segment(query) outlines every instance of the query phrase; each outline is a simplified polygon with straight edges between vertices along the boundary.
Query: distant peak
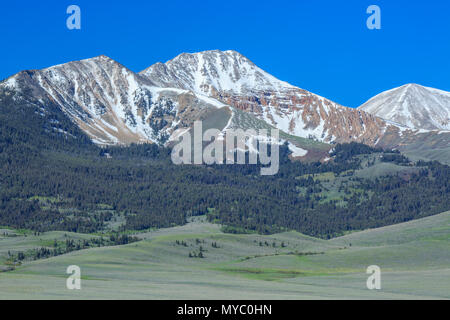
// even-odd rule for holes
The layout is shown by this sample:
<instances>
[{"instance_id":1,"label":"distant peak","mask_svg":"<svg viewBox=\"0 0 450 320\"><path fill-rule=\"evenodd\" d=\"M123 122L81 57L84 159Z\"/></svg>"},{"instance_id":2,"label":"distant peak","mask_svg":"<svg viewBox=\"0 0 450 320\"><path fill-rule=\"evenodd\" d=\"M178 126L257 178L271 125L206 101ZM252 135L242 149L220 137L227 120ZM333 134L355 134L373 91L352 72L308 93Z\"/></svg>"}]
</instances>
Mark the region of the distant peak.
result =
<instances>
[{"instance_id":1,"label":"distant peak","mask_svg":"<svg viewBox=\"0 0 450 320\"><path fill-rule=\"evenodd\" d=\"M108 56L107 56L103 54L100 55L95 57L96 59L105 60L114 60Z\"/></svg>"},{"instance_id":2,"label":"distant peak","mask_svg":"<svg viewBox=\"0 0 450 320\"><path fill-rule=\"evenodd\" d=\"M96 56L95 57L82 60L80 61L94 61L105 62L109 62L118 63L118 62L111 58L103 54Z\"/></svg>"},{"instance_id":3,"label":"distant peak","mask_svg":"<svg viewBox=\"0 0 450 320\"><path fill-rule=\"evenodd\" d=\"M407 89L412 88L422 88L424 87L420 85L415 83L409 83L402 86L402 87Z\"/></svg>"},{"instance_id":4,"label":"distant peak","mask_svg":"<svg viewBox=\"0 0 450 320\"><path fill-rule=\"evenodd\" d=\"M381 93L372 98L360 107L359 109L375 115L384 119L398 123L410 128L432 130L450 130L450 93L435 88L427 87L414 83L409 83L402 86Z\"/></svg>"},{"instance_id":5,"label":"distant peak","mask_svg":"<svg viewBox=\"0 0 450 320\"><path fill-rule=\"evenodd\" d=\"M440 94L448 96L449 92L434 88L425 86L419 84L413 83L408 83L410 84L406 84L401 87L397 88L398 89L403 89L404 92L411 93L418 93L432 95L437 93Z\"/></svg>"},{"instance_id":6,"label":"distant peak","mask_svg":"<svg viewBox=\"0 0 450 320\"><path fill-rule=\"evenodd\" d=\"M207 56L212 55L218 55L216 54L222 55L233 56L244 57L245 59L245 56L238 52L234 50L225 50L225 51L217 49L213 49L215 50L207 50L198 52L188 53L187 52L179 54L174 60L175 60L180 57L192 56L205 55Z\"/></svg>"},{"instance_id":7,"label":"distant peak","mask_svg":"<svg viewBox=\"0 0 450 320\"><path fill-rule=\"evenodd\" d=\"M72 67L77 64L81 63L83 64L92 62L98 64L105 64L109 63L114 65L128 69L118 62L109 57L105 55L100 55L95 57L79 60L75 60L60 64L59 64L42 69L39 71L47 71L68 67Z\"/></svg>"},{"instance_id":8,"label":"distant peak","mask_svg":"<svg viewBox=\"0 0 450 320\"><path fill-rule=\"evenodd\" d=\"M120 63L113 59L103 54L92 58L84 59L85 60L76 61L74 62L89 63L93 63L102 66L110 65L114 68L121 68L125 69L130 72L132 72L132 71Z\"/></svg>"},{"instance_id":9,"label":"distant peak","mask_svg":"<svg viewBox=\"0 0 450 320\"><path fill-rule=\"evenodd\" d=\"M223 52L233 54L241 55L242 55L242 54L234 50L227 50Z\"/></svg>"},{"instance_id":10,"label":"distant peak","mask_svg":"<svg viewBox=\"0 0 450 320\"><path fill-rule=\"evenodd\" d=\"M209 54L214 53L221 54L232 55L243 56L242 54L234 50L222 50L214 49L216 50L211 50L200 52L198 53L205 54Z\"/></svg>"}]
</instances>

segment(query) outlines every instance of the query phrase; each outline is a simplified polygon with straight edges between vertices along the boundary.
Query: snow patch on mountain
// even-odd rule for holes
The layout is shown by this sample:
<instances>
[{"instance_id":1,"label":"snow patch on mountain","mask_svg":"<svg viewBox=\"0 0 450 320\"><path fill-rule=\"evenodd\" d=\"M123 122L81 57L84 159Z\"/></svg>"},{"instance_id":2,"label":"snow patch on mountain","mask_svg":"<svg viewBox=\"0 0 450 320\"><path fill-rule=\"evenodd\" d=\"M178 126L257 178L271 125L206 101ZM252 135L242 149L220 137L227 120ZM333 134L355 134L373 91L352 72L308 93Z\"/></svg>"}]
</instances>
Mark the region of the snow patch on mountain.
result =
<instances>
[{"instance_id":1,"label":"snow patch on mountain","mask_svg":"<svg viewBox=\"0 0 450 320\"><path fill-rule=\"evenodd\" d=\"M1 84L2 85L10 89L15 89L17 87L17 83L16 82L15 77L11 77L7 79L2 82L0 82Z\"/></svg>"},{"instance_id":2,"label":"snow patch on mountain","mask_svg":"<svg viewBox=\"0 0 450 320\"><path fill-rule=\"evenodd\" d=\"M289 150L293 153L291 155L294 157L302 157L306 155L307 155L308 151L298 147L291 143L289 143L288 146Z\"/></svg>"}]
</instances>

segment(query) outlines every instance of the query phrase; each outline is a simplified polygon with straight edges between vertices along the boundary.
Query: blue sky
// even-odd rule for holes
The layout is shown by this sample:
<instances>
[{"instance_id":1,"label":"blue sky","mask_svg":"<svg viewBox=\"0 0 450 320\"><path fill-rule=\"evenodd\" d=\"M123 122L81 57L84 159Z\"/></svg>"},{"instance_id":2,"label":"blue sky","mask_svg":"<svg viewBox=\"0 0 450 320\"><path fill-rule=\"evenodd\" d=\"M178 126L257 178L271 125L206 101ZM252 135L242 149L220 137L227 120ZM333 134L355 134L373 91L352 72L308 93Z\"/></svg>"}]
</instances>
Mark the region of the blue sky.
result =
<instances>
[{"instance_id":1,"label":"blue sky","mask_svg":"<svg viewBox=\"0 0 450 320\"><path fill-rule=\"evenodd\" d=\"M74 60L78 60L104 54L118 61L134 71L140 71L158 61L164 62L183 52L194 52L212 49L232 49L240 52L266 71L281 79L347 106L356 107L377 93L407 83L416 83L450 91L450 1L444 0L369 0L326 1L322 0L256 1L236 0L216 1L210 0L128 1L55 1L1 1L0 8L1 45L0 50L0 80L24 69L37 69ZM82 30L67 30L66 25L66 9L71 3L81 7ZM382 30L368 30L366 8L374 3L381 8Z\"/></svg>"}]
</instances>

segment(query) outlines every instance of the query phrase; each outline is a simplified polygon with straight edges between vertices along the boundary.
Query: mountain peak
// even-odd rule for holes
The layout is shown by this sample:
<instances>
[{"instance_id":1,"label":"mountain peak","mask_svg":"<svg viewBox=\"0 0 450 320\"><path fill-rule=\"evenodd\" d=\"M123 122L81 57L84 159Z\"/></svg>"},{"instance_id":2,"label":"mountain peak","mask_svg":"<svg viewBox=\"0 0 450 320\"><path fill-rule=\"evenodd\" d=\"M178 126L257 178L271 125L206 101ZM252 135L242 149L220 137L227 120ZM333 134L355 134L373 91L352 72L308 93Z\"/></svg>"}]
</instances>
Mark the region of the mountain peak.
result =
<instances>
[{"instance_id":1,"label":"mountain peak","mask_svg":"<svg viewBox=\"0 0 450 320\"><path fill-rule=\"evenodd\" d=\"M409 83L404 85L401 87L409 88L420 87L424 87L420 85L415 83Z\"/></svg>"},{"instance_id":2,"label":"mountain peak","mask_svg":"<svg viewBox=\"0 0 450 320\"><path fill-rule=\"evenodd\" d=\"M408 92L414 92L414 90L422 90L427 89L427 87L414 83L409 83L399 87Z\"/></svg>"},{"instance_id":3,"label":"mountain peak","mask_svg":"<svg viewBox=\"0 0 450 320\"><path fill-rule=\"evenodd\" d=\"M105 66L109 65L114 68L124 68L127 72L131 73L133 72L118 62L109 57L105 55L100 55L95 57L80 60L76 60L60 64L55 65L41 69L31 70L25 70L21 71L14 75L4 80L2 83L6 83L10 84L14 83L16 78L22 78L28 76L33 76L37 74L50 74L52 75L61 71L66 70L72 69L73 70L85 66L84 70L85 69L89 69L88 66Z\"/></svg>"},{"instance_id":4,"label":"mountain peak","mask_svg":"<svg viewBox=\"0 0 450 320\"><path fill-rule=\"evenodd\" d=\"M72 61L56 65L36 71L39 73L54 77L61 79L66 78L68 74L77 74L81 73L85 74L90 73L93 75L102 73L102 76L110 76L113 74L121 73L125 76L139 76L120 63L105 55L100 55L95 57L79 60Z\"/></svg>"},{"instance_id":5,"label":"mountain peak","mask_svg":"<svg viewBox=\"0 0 450 320\"><path fill-rule=\"evenodd\" d=\"M114 64L118 65L123 66L123 65L108 56L107 56L103 54L90 58L85 59L78 61L72 61L75 62L87 62L106 63Z\"/></svg>"},{"instance_id":6,"label":"mountain peak","mask_svg":"<svg viewBox=\"0 0 450 320\"><path fill-rule=\"evenodd\" d=\"M258 67L246 57L236 51L230 50L225 51L217 50L211 50L195 53L185 53L181 54L164 64L158 62L140 73L144 75L154 82L163 87L172 87L186 89L212 96L214 92L231 92L239 94L253 90L266 91L277 91L292 87L291 85L276 78Z\"/></svg>"},{"instance_id":7,"label":"mountain peak","mask_svg":"<svg viewBox=\"0 0 450 320\"><path fill-rule=\"evenodd\" d=\"M326 142L347 141L352 139L373 144L379 140L379 136L384 128L385 122L371 115L352 109L343 107L329 100L280 80L271 75L257 66L239 52L232 50L211 50L195 53L184 53L165 63L158 63L140 73L159 86L180 88L212 97L235 108L249 113L268 124L294 136L313 139ZM241 119L237 116L232 125L240 126Z\"/></svg>"},{"instance_id":8,"label":"mountain peak","mask_svg":"<svg viewBox=\"0 0 450 320\"><path fill-rule=\"evenodd\" d=\"M244 55L234 50L224 50L214 49L210 50L206 50L198 52L188 53L190 52L185 52L180 54L172 60L175 60L180 57L189 56L208 55L227 55L232 56L232 55L244 58L248 60L250 60L244 56Z\"/></svg>"},{"instance_id":9,"label":"mountain peak","mask_svg":"<svg viewBox=\"0 0 450 320\"><path fill-rule=\"evenodd\" d=\"M412 83L380 93L358 108L387 120L393 121L414 129L441 130L450 130L450 92L448 92Z\"/></svg>"},{"instance_id":10,"label":"mountain peak","mask_svg":"<svg viewBox=\"0 0 450 320\"><path fill-rule=\"evenodd\" d=\"M128 69L120 63L113 59L107 56L102 54L94 57L70 62L56 66L53 67L55 67L68 65L73 64L79 64L94 63L98 65L105 65L109 64L114 66Z\"/></svg>"},{"instance_id":11,"label":"mountain peak","mask_svg":"<svg viewBox=\"0 0 450 320\"><path fill-rule=\"evenodd\" d=\"M105 54L101 54L97 56L92 58L92 59L105 60L114 60L108 56L104 55Z\"/></svg>"}]
</instances>

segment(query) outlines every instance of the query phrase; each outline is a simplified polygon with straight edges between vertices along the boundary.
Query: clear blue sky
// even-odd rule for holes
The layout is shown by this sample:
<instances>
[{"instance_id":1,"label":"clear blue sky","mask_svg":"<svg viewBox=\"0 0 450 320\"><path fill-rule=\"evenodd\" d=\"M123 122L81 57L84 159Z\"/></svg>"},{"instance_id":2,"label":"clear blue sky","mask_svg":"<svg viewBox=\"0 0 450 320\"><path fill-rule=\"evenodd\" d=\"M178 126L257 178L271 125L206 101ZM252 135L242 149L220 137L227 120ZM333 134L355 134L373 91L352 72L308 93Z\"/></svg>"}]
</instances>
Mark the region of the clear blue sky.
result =
<instances>
[{"instance_id":1,"label":"clear blue sky","mask_svg":"<svg viewBox=\"0 0 450 320\"><path fill-rule=\"evenodd\" d=\"M40 1L0 1L0 45L0 80L24 69L37 69L103 54L107 55L135 71L140 71L158 61L164 62L183 52L194 52L212 49L233 49L242 53L259 66L279 78L347 106L356 107L379 92L411 82L450 91L450 0L345 0L337 1L315 0L260 0L256 1L236 0L215 1L211 0L122 1L46 0ZM81 7L82 29L77 32L66 29L66 9L71 3ZM380 5L382 16L382 30L368 30L366 8L372 4Z\"/></svg>"}]
</instances>

